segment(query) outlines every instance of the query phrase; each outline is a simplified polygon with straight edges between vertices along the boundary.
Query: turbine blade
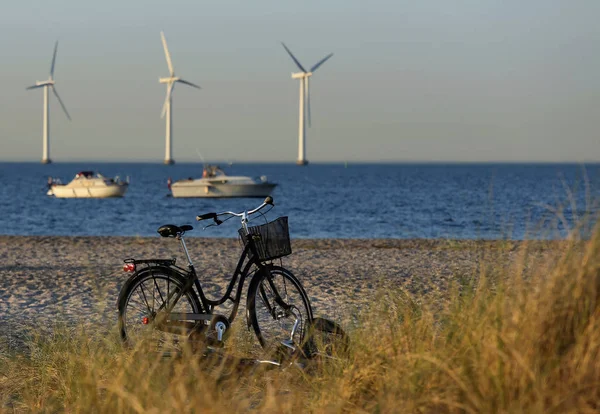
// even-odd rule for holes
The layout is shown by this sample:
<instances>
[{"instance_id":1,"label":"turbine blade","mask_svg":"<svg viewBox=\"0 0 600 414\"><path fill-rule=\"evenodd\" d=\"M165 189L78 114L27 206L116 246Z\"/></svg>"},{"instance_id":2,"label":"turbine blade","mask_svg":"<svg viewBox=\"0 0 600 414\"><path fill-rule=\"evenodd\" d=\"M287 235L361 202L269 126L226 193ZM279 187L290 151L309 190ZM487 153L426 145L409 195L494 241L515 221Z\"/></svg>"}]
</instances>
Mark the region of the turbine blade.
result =
<instances>
[{"instance_id":1,"label":"turbine blade","mask_svg":"<svg viewBox=\"0 0 600 414\"><path fill-rule=\"evenodd\" d=\"M54 73L55 63L57 53L58 41L56 41L53 56L50 71L50 77L52 78Z\"/></svg>"},{"instance_id":2,"label":"turbine blade","mask_svg":"<svg viewBox=\"0 0 600 414\"><path fill-rule=\"evenodd\" d=\"M311 127L311 113L310 96L309 81L309 77L305 77L305 93L307 105L307 113L308 127Z\"/></svg>"},{"instance_id":3,"label":"turbine blade","mask_svg":"<svg viewBox=\"0 0 600 414\"><path fill-rule=\"evenodd\" d=\"M201 87L188 81L182 79L178 79L176 82L182 83L196 88L199 89L201 89Z\"/></svg>"},{"instance_id":4,"label":"turbine blade","mask_svg":"<svg viewBox=\"0 0 600 414\"><path fill-rule=\"evenodd\" d=\"M167 104L170 101L173 89L174 89L174 83L172 83L168 88L161 115L161 118L164 118L165 114L166 114Z\"/></svg>"},{"instance_id":5,"label":"turbine blade","mask_svg":"<svg viewBox=\"0 0 600 414\"><path fill-rule=\"evenodd\" d=\"M161 37L168 67L170 72L171 77L172 76L174 75L174 71L170 55L169 53L167 44L166 39L163 32L161 30Z\"/></svg>"},{"instance_id":6,"label":"turbine blade","mask_svg":"<svg viewBox=\"0 0 600 414\"><path fill-rule=\"evenodd\" d=\"M27 87L26 90L29 90L43 87L46 85L34 85Z\"/></svg>"},{"instance_id":7,"label":"turbine blade","mask_svg":"<svg viewBox=\"0 0 600 414\"><path fill-rule=\"evenodd\" d=\"M333 52L325 57L320 61L313 66L310 71L313 72L330 58L333 56Z\"/></svg>"},{"instance_id":8,"label":"turbine blade","mask_svg":"<svg viewBox=\"0 0 600 414\"><path fill-rule=\"evenodd\" d=\"M52 89L54 94L58 100L69 121L71 121L71 118L63 102L57 92L54 86L52 86Z\"/></svg>"},{"instance_id":9,"label":"turbine blade","mask_svg":"<svg viewBox=\"0 0 600 414\"><path fill-rule=\"evenodd\" d=\"M307 72L296 58L283 42L281 42L283 46L287 52L294 61L301 71L305 73Z\"/></svg>"}]
</instances>

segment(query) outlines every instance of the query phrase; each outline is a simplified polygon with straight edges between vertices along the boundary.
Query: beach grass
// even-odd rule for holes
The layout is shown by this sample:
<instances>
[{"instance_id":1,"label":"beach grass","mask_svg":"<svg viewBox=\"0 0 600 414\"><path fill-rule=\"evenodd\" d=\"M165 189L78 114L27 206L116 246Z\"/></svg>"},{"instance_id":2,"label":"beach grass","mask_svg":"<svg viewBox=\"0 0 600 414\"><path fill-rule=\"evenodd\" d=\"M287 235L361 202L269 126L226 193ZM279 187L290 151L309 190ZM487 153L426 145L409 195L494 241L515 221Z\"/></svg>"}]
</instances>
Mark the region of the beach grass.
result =
<instances>
[{"instance_id":1,"label":"beach grass","mask_svg":"<svg viewBox=\"0 0 600 414\"><path fill-rule=\"evenodd\" d=\"M83 326L78 330L56 327L51 335L30 336L26 350L7 350L0 352L0 410L8 412L157 412L287 412L472 413L591 413L600 411L600 232L597 228L586 241L571 236L542 261L530 259L528 243L519 243L520 257L510 266L497 266L494 261L481 264L474 274L456 275L447 290L418 294L399 289L380 290L369 309L363 309L359 318L345 327L352 341L348 358L327 360L302 369L293 365L283 370L260 368L238 370L231 361L202 358L186 350L177 358L166 358L142 347L127 351L122 347L115 332L91 333ZM251 339L243 329L239 329L228 349L232 355L252 351Z\"/></svg>"}]
</instances>

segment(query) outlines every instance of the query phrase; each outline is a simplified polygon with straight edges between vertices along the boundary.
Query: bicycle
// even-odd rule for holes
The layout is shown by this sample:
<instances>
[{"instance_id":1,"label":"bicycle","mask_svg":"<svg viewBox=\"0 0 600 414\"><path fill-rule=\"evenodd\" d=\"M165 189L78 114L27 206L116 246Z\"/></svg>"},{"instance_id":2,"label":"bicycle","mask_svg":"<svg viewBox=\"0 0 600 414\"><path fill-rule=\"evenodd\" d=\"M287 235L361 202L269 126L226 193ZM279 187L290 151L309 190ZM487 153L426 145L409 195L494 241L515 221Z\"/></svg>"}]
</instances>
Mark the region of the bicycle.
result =
<instances>
[{"instance_id":1,"label":"bicycle","mask_svg":"<svg viewBox=\"0 0 600 414\"><path fill-rule=\"evenodd\" d=\"M118 297L119 330L121 338L126 345L134 346L141 340L150 340L163 349L181 349L186 342L194 348L216 348L221 347L238 312L245 280L251 279L248 286L246 304L246 321L248 328L252 327L261 347L278 356L278 361L267 361L278 365L283 357L306 352L313 353L317 351L306 346L307 334L314 321L313 314L309 299L300 281L288 270L272 262L292 253L286 216L258 226L248 226L250 216L259 213L264 217L263 208L270 206L267 212L274 207L273 199L268 196L261 205L254 209L238 213L229 211L203 214L196 217L198 221L213 219L212 225L219 225L233 217L242 218L239 233L243 241L243 249L226 291L220 299L211 300L206 297L185 243L184 234L194 228L189 225L162 225L157 232L163 237L173 237L179 241L187 262L186 268L176 265L176 259L125 259L123 270L134 274L124 284ZM229 315L214 313L215 308L228 301L234 302ZM231 295L237 282L235 296Z\"/></svg>"}]
</instances>

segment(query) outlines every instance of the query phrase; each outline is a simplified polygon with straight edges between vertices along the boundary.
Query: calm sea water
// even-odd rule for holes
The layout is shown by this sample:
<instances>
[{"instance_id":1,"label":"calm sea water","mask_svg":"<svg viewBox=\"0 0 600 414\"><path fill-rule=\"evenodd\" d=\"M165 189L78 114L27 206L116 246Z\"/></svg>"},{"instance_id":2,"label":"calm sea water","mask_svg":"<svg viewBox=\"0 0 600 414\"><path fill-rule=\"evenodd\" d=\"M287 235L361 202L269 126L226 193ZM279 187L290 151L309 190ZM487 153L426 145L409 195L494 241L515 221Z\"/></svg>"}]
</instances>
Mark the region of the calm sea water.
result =
<instances>
[{"instance_id":1,"label":"calm sea water","mask_svg":"<svg viewBox=\"0 0 600 414\"><path fill-rule=\"evenodd\" d=\"M475 239L560 237L564 235L565 225L553 209L564 207L565 224L572 225L574 218L587 210L597 218L600 195L600 164L582 165L552 164L338 164L312 164L304 168L289 164L235 164L225 170L231 175L266 176L279 184L273 193L276 207L269 215L272 219L283 214L289 216L291 236L298 238L442 238ZM239 222L229 221L223 226L204 229L194 218L199 214L214 211L249 209L259 205L260 199L176 199L168 197L167 178L199 177L202 167L196 164L165 165L133 163L59 163L48 165L33 163L0 163L0 235L92 235L157 236L156 229L163 224L191 224L196 228L187 235L210 237L235 237ZM68 183L79 170L96 170L107 176L129 176L132 183L124 198L118 199L57 199L46 196L46 182L49 175Z\"/></svg>"}]
</instances>

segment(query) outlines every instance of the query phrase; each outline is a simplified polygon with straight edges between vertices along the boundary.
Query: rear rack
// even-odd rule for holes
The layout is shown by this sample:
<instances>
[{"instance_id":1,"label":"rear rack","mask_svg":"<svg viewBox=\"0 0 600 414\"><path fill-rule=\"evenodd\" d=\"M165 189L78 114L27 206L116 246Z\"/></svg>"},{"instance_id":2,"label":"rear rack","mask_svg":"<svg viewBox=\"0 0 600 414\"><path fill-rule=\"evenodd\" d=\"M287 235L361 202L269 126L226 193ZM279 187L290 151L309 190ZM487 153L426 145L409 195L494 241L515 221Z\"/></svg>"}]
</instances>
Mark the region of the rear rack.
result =
<instances>
[{"instance_id":1,"label":"rear rack","mask_svg":"<svg viewBox=\"0 0 600 414\"><path fill-rule=\"evenodd\" d=\"M124 263L143 264L157 264L167 266L174 266L176 262L176 258L168 259L137 259L129 258L124 260Z\"/></svg>"}]
</instances>

